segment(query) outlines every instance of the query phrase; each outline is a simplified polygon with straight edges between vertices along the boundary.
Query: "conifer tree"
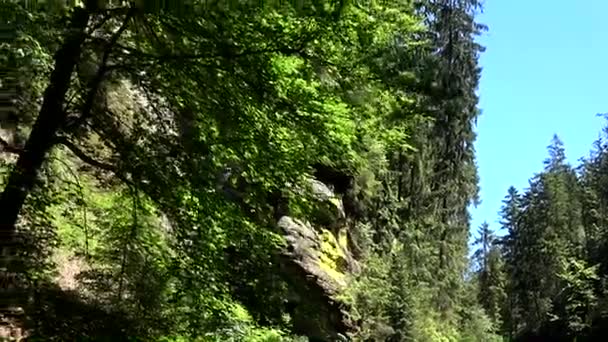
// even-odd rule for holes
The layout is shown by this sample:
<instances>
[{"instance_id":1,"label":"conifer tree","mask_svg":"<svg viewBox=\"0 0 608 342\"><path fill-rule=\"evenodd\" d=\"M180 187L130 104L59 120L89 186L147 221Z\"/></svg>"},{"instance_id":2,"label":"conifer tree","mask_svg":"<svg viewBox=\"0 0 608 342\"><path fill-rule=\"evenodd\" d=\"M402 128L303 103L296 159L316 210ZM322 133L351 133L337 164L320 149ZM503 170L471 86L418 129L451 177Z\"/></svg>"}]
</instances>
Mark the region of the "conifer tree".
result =
<instances>
[{"instance_id":1,"label":"conifer tree","mask_svg":"<svg viewBox=\"0 0 608 342\"><path fill-rule=\"evenodd\" d=\"M494 324L499 327L502 321L501 312L505 304L505 283L501 250L497 244L498 240L489 226L485 221L480 227L478 231L478 237L474 243L479 247L472 256L478 261L478 268L477 272L479 292L478 297L480 304Z\"/></svg>"}]
</instances>

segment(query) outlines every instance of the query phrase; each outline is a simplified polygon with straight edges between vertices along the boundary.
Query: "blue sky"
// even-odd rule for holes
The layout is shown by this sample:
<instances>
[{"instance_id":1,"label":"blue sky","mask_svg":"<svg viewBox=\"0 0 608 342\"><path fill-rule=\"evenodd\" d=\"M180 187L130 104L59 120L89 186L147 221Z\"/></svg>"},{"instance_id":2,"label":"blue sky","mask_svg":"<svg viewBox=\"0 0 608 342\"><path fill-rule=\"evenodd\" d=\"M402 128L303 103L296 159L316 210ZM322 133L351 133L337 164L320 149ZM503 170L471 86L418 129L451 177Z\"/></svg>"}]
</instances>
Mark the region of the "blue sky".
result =
<instances>
[{"instance_id":1,"label":"blue sky","mask_svg":"<svg viewBox=\"0 0 608 342\"><path fill-rule=\"evenodd\" d=\"M558 134L564 143L569 161L574 164L580 157L587 156L604 123L602 118L596 117L596 113L608 111L608 26L605 21L608 10L608 0L573 1L525 0L487 0L484 11L479 17L479 21L489 26L489 30L479 41L488 48L481 58L482 76L479 92L482 114L478 120L476 148L480 180L482 205L471 209L473 233L484 220L494 229L498 229L498 211L508 186L513 185L521 190L527 186L529 178L543 167L542 162L547 157L546 147L554 133Z\"/></svg>"}]
</instances>

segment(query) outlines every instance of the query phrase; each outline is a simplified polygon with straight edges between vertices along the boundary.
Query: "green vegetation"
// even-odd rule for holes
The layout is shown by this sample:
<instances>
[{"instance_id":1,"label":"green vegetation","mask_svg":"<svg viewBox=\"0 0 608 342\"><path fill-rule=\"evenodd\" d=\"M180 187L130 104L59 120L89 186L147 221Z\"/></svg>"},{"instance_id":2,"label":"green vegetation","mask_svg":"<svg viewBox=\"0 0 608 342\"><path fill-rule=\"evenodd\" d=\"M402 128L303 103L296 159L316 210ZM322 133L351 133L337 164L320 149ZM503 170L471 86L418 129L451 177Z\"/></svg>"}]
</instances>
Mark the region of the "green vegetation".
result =
<instances>
[{"instance_id":1,"label":"green vegetation","mask_svg":"<svg viewBox=\"0 0 608 342\"><path fill-rule=\"evenodd\" d=\"M582 178L556 158L537 182L559 202L541 210L553 222L538 220L536 208L541 195L514 197L510 215L546 223L540 239L534 229L512 228L539 250L519 249L522 239L512 234L502 250L484 227L479 271L471 274L468 261L469 205L477 200L477 178L473 148L481 47L474 40L485 27L474 20L480 6L477 0L367 1L311 1L296 2L192 1L172 7L154 6L148 1L84 1L71 5L51 0L28 7L21 1L2 1L0 11L14 30L14 40L1 45L0 65L11 73L1 87L14 92L14 110L0 116L0 228L5 232L21 231L28 241L19 247L26 264L19 266L32 290L23 323L38 340L280 341L494 341L507 332L514 336L566 318L569 331L584 331L601 313L602 245L602 191L594 184L601 182L600 161L590 161ZM541 278L523 287L515 280L520 271ZM523 262L542 269L516 270ZM580 240L579 231L595 239ZM562 234L571 234L573 239L556 239ZM552 297L564 305L551 305Z\"/></svg>"}]
</instances>

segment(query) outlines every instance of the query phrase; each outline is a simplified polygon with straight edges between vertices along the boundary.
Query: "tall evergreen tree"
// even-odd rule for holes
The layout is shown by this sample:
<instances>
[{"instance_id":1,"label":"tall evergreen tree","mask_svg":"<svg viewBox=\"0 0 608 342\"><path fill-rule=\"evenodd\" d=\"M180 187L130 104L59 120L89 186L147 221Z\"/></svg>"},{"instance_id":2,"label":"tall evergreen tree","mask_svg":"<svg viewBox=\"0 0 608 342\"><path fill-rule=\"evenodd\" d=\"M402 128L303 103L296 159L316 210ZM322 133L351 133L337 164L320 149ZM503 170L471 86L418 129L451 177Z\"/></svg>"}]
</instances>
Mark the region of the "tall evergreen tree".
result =
<instances>
[{"instance_id":1,"label":"tall evergreen tree","mask_svg":"<svg viewBox=\"0 0 608 342\"><path fill-rule=\"evenodd\" d=\"M484 222L479 228L477 233L478 235L477 239L474 242L475 245L479 245L479 249L474 252L473 256L478 262L479 264L479 270L482 272L488 272L488 258L490 250L496 241L496 237L493 232L490 228L488 223Z\"/></svg>"},{"instance_id":2,"label":"tall evergreen tree","mask_svg":"<svg viewBox=\"0 0 608 342\"><path fill-rule=\"evenodd\" d=\"M503 205L500 211L501 221L500 221L502 229L506 230L506 234L500 239L505 266L505 272L507 276L506 292L508 297L503 310L503 332L511 339L516 331L516 324L520 321L519 316L517 298L515 290L518 277L517 272L519 271L517 261L521 260L517 253L519 252L520 234L519 223L522 207L522 199L516 188L512 186L508 189L507 194L503 200Z\"/></svg>"},{"instance_id":3,"label":"tall evergreen tree","mask_svg":"<svg viewBox=\"0 0 608 342\"><path fill-rule=\"evenodd\" d=\"M485 221L480 227L478 231L478 237L473 244L480 246L473 255L478 264L477 279L479 289L478 298L482 307L496 326L500 326L502 321L501 312L505 304L505 283L501 250L497 244L498 240L489 226Z\"/></svg>"},{"instance_id":4,"label":"tall evergreen tree","mask_svg":"<svg viewBox=\"0 0 608 342\"><path fill-rule=\"evenodd\" d=\"M432 0L419 3L418 11L425 19L430 45L423 58L403 61L412 64L421 72L413 83L424 89L417 104L425 115L416 118L418 122L410 143L417 150L410 154L398 150L391 159L391 168L397 173L395 190L402 203L399 210L399 217L411 218L400 225L402 232L401 237L405 243L417 245L415 258L434 261L420 270L420 276L429 277L428 281L439 284L433 296L436 309L445 314L445 318L454 318L453 312L458 309L459 295L463 289L465 271L467 266L469 218L467 207L477 199L477 177L473 144L475 137L473 127L478 115L476 90L479 82L480 69L477 60L483 49L475 40L484 27L475 21L475 15L482 5L476 0L449 1L445 0Z\"/></svg>"}]
</instances>

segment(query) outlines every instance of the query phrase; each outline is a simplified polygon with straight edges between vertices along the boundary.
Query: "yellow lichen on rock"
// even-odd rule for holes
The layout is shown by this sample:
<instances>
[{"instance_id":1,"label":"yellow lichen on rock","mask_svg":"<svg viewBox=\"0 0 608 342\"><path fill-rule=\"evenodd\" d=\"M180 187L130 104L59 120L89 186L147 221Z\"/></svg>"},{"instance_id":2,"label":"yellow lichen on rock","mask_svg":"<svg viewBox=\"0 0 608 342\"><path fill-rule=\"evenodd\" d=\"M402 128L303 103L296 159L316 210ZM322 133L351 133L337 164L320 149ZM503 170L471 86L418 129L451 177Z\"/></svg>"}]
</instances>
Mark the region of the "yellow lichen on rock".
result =
<instances>
[{"instance_id":1,"label":"yellow lichen on rock","mask_svg":"<svg viewBox=\"0 0 608 342\"><path fill-rule=\"evenodd\" d=\"M346 263L347 258L335 235L328 230L322 228L320 236L321 244L319 262L319 267L338 282L343 283L345 279L346 275L343 268Z\"/></svg>"}]
</instances>

